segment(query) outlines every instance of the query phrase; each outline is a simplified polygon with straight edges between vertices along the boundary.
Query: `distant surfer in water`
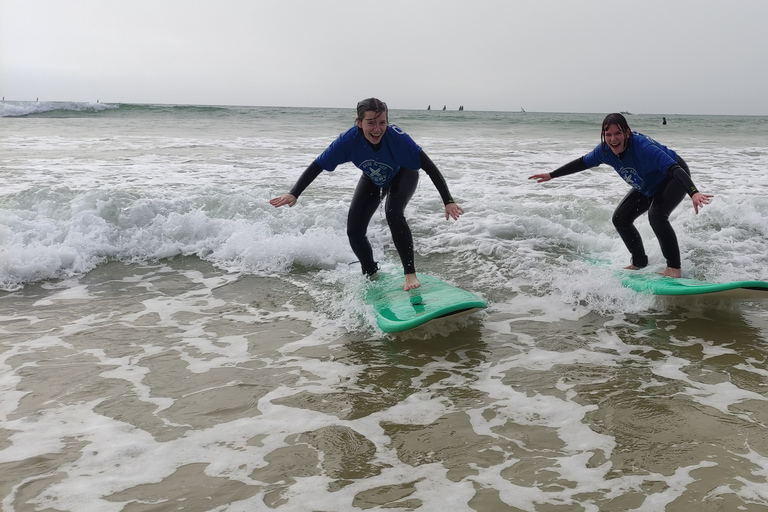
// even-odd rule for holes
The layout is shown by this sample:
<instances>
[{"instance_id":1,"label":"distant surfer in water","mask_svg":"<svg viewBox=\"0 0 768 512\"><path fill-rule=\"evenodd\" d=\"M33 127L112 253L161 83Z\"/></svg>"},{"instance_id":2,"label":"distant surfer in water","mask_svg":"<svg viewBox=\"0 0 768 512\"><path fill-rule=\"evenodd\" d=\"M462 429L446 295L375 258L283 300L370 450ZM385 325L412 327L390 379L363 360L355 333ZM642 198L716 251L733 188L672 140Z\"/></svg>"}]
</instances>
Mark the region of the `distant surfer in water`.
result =
<instances>
[{"instance_id":1,"label":"distant surfer in water","mask_svg":"<svg viewBox=\"0 0 768 512\"><path fill-rule=\"evenodd\" d=\"M386 196L385 210L387 221L403 266L406 279L404 289L408 290L421 286L415 272L413 238L403 211L416 190L419 177L418 168L425 171L439 192L445 206L445 217L456 219L465 212L454 201L442 175L437 167L420 147L403 131L397 126L388 122L388 110L385 103L375 98L368 98L358 103L356 124L342 134L318 157L307 167L289 193L270 200L270 204L276 207L287 205L291 208L305 189L323 170L332 171L339 165L348 162L354 163L363 173L354 192L347 219L347 234L353 251L360 261L363 273L371 278L379 271L367 235L368 224L384 196Z\"/></svg>"},{"instance_id":2,"label":"distant surfer in water","mask_svg":"<svg viewBox=\"0 0 768 512\"><path fill-rule=\"evenodd\" d=\"M631 263L626 269L637 270L647 266L648 260L641 237L633 223L643 213L648 212L650 224L659 241L660 247L668 265L660 274L676 278L682 277L680 253L676 235L669 221L669 215L680 203L686 194L690 195L696 214L714 196L700 193L691 179L688 166L676 153L647 136L631 131L624 116L615 112L605 118L602 125L601 142L593 151L559 168L551 173L538 174L528 177L539 183L578 172L604 164L612 166L625 181L633 187L616 208L612 220L615 227L632 256Z\"/></svg>"}]
</instances>

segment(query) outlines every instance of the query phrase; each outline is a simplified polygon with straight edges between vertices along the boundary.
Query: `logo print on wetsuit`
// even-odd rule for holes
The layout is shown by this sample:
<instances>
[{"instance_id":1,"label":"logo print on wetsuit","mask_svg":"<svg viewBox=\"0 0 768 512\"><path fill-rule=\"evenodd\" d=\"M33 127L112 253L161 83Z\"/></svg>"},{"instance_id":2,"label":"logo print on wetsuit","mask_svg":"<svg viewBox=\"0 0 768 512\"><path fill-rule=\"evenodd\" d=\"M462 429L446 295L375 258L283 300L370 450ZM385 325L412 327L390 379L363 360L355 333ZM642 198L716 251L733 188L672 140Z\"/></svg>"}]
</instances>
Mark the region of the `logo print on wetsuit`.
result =
<instances>
[{"instance_id":1,"label":"logo print on wetsuit","mask_svg":"<svg viewBox=\"0 0 768 512\"><path fill-rule=\"evenodd\" d=\"M625 181L634 188L639 191L641 191L644 185L644 181L639 175L635 168L628 167L622 167L618 172Z\"/></svg>"},{"instance_id":2,"label":"logo print on wetsuit","mask_svg":"<svg viewBox=\"0 0 768 512\"><path fill-rule=\"evenodd\" d=\"M366 160L359 165L360 169L377 185L381 186L393 175L393 168L385 164L372 160Z\"/></svg>"}]
</instances>

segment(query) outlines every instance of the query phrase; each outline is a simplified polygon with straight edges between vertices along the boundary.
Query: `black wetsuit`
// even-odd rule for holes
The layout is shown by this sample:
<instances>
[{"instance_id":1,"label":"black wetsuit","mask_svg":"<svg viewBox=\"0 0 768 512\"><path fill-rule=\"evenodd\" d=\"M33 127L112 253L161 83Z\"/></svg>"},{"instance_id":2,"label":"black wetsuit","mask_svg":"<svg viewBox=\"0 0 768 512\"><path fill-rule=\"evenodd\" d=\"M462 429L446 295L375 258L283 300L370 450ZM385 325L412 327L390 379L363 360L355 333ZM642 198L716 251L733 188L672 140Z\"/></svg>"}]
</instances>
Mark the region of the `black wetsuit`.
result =
<instances>
[{"instance_id":1,"label":"black wetsuit","mask_svg":"<svg viewBox=\"0 0 768 512\"><path fill-rule=\"evenodd\" d=\"M378 263L374 261L372 248L367 237L368 224L384 196L386 196L385 209L386 218L391 231L394 243L400 257L405 274L415 273L413 240L411 231L404 215L405 208L416 190L419 178L418 170L401 168L396 175L384 188L380 188L365 173L361 177L354 192L347 219L347 233L351 247L360 262L364 274L373 275L378 269ZM445 205L454 202L443 177L438 168L422 150L419 155L421 167L428 175L440 194ZM316 162L312 162L302 174L289 193L298 198L304 190L324 169ZM368 143L374 151L380 150L381 144L375 145Z\"/></svg>"}]
</instances>

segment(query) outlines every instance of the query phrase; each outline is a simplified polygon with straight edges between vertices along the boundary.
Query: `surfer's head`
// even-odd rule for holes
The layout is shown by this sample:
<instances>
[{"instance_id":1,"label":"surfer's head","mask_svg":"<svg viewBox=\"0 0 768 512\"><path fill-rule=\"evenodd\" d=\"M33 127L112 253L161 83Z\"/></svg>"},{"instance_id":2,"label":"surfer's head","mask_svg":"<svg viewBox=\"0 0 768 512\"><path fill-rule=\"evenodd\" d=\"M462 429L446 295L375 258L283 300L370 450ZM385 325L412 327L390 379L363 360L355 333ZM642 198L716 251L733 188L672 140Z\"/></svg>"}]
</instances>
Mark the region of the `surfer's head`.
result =
<instances>
[{"instance_id":1,"label":"surfer's head","mask_svg":"<svg viewBox=\"0 0 768 512\"><path fill-rule=\"evenodd\" d=\"M613 113L606 116L602 123L601 136L601 141L605 150L606 145L617 155L625 151L628 145L632 132L625 117L619 113Z\"/></svg>"},{"instance_id":2,"label":"surfer's head","mask_svg":"<svg viewBox=\"0 0 768 512\"><path fill-rule=\"evenodd\" d=\"M357 103L357 115L356 124L363 132L366 139L373 144L380 143L388 124L388 111L386 103L374 98L368 98Z\"/></svg>"}]
</instances>

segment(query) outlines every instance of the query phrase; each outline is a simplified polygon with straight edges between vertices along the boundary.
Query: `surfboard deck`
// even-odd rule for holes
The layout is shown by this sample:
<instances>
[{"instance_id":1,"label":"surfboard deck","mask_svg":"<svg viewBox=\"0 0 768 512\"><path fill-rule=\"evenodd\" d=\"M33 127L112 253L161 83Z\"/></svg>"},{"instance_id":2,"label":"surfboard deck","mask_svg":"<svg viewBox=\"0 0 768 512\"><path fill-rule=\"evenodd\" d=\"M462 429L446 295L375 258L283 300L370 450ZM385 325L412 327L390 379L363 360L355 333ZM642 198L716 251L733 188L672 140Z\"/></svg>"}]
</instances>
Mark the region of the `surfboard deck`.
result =
<instances>
[{"instance_id":1,"label":"surfboard deck","mask_svg":"<svg viewBox=\"0 0 768 512\"><path fill-rule=\"evenodd\" d=\"M487 307L487 302L477 295L434 278L421 274L417 275L422 286L414 290L404 291L405 275L396 276L379 272L379 278L370 285L365 298L367 304L373 306L379 328L386 333L397 333L418 327L434 320L473 312Z\"/></svg>"},{"instance_id":2,"label":"surfboard deck","mask_svg":"<svg viewBox=\"0 0 768 512\"><path fill-rule=\"evenodd\" d=\"M672 278L656 274L643 273L636 271L622 271L620 275L623 285L636 291L666 296L681 296L698 295L715 298L727 298L745 300L761 300L768 299L768 282L762 281L741 281L722 283L716 283L685 278Z\"/></svg>"}]
</instances>

